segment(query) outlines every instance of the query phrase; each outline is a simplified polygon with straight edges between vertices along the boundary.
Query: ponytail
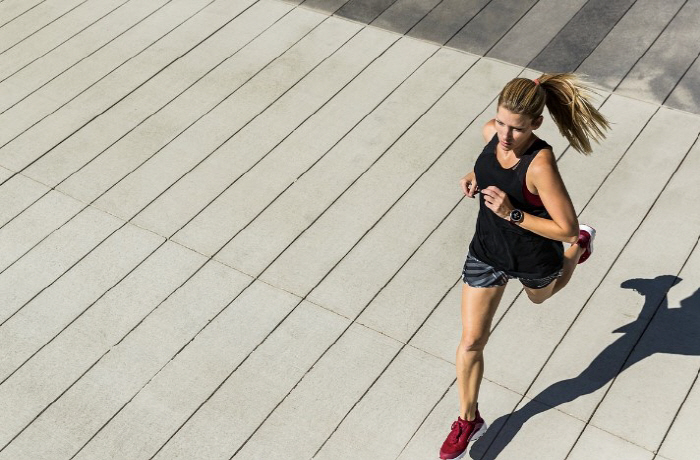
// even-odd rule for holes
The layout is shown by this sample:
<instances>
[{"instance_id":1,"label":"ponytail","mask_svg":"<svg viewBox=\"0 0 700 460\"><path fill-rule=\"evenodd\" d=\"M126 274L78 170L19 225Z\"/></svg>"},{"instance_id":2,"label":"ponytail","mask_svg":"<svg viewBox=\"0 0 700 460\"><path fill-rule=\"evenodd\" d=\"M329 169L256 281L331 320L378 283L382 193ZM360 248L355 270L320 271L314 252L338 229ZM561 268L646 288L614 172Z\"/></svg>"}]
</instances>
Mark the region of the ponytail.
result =
<instances>
[{"instance_id":1,"label":"ponytail","mask_svg":"<svg viewBox=\"0 0 700 460\"><path fill-rule=\"evenodd\" d=\"M534 119L542 115L545 104L560 132L569 142L574 149L587 155L592 152L590 140L598 142L606 137L604 131L610 128L609 121L592 105L591 96L592 90L574 74L568 73L562 74L543 74L538 78L534 80L519 78L510 81L504 88L499 96L498 104L514 113L528 115Z\"/></svg>"}]
</instances>

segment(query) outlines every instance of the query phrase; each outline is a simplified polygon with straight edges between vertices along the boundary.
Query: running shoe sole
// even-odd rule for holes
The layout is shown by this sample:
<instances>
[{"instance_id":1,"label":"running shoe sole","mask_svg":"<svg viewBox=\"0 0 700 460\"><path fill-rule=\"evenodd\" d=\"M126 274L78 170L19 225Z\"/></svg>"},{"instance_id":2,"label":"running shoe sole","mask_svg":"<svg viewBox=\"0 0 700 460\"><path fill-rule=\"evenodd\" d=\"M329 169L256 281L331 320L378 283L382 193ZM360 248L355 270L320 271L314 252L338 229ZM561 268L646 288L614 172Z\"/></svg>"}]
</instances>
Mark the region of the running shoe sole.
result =
<instances>
[{"instance_id":1,"label":"running shoe sole","mask_svg":"<svg viewBox=\"0 0 700 460\"><path fill-rule=\"evenodd\" d=\"M582 261L579 261L579 263L583 263L586 260L592 255L593 251L593 245L596 233L596 231L594 228L584 224L580 224L579 227L580 230L583 230L589 233L590 237L587 250L589 253L587 257Z\"/></svg>"},{"instance_id":2,"label":"running shoe sole","mask_svg":"<svg viewBox=\"0 0 700 460\"><path fill-rule=\"evenodd\" d=\"M473 442L477 441L487 430L488 426L485 421L480 428L475 432L473 433L468 442L467 447L461 454L453 459L451 460L455 460L462 459L467 454L473 445Z\"/></svg>"}]
</instances>

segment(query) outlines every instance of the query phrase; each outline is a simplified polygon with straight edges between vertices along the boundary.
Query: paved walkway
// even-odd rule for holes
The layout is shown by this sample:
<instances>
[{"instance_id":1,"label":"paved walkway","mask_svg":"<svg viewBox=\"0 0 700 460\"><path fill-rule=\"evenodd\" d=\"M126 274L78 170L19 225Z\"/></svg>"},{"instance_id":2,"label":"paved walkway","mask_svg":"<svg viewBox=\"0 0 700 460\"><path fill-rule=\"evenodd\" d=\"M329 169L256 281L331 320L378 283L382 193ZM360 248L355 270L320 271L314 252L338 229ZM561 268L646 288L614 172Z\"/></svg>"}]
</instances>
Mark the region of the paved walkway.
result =
<instances>
[{"instance_id":1,"label":"paved walkway","mask_svg":"<svg viewBox=\"0 0 700 460\"><path fill-rule=\"evenodd\" d=\"M494 114L494 98L509 78L538 75L523 66L544 62L585 23L561 18L545 45L525 63L496 52L510 42L498 38L475 55L416 38L439 29L420 25L458 1L336 2L337 15L328 15L330 2L303 5L275 0L0 0L0 370L0 459L402 459L434 458L457 411L453 353L459 337L459 275L476 214L476 203L461 196L457 180L471 167L481 147L480 126ZM615 127L591 158L572 153L548 120L539 135L551 142L580 219L598 228L596 254L578 270L569 286L545 305L531 305L513 282L508 285L489 345L480 406L492 429L470 451L474 459L694 460L700 450L697 428L700 410L700 214L695 211L700 193L700 118L696 101L684 111L670 102L694 100L697 59L673 85L644 94L629 72L615 88L599 77L602 110ZM616 12L586 62L649 2L591 2L558 2L572 19ZM654 44L697 15L698 1L664 3L666 21ZM386 30L401 21L379 23L400 7L433 8L398 34ZM502 32L515 35L529 15L552 2L521 2ZM511 2L467 2L485 22ZM386 8L367 20L383 29L340 17L382 3ZM653 45L630 68L650 66L670 74L678 68L653 59ZM470 33L452 32L450 41L469 44ZM640 91L630 99L623 86Z\"/></svg>"}]
</instances>

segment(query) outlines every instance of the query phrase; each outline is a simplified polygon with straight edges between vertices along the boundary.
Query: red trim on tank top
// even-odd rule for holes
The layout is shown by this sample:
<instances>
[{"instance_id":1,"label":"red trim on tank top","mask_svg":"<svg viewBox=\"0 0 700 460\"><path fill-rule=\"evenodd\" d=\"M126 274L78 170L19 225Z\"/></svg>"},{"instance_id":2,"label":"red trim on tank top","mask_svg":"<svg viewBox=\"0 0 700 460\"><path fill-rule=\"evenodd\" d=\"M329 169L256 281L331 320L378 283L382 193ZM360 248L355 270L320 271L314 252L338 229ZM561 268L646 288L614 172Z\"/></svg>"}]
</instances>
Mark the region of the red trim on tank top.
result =
<instances>
[{"instance_id":1,"label":"red trim on tank top","mask_svg":"<svg viewBox=\"0 0 700 460\"><path fill-rule=\"evenodd\" d=\"M528 203L534 206L544 207L543 203L540 198L539 195L533 194L527 187L526 183L523 183L522 191L525 199Z\"/></svg>"}]
</instances>

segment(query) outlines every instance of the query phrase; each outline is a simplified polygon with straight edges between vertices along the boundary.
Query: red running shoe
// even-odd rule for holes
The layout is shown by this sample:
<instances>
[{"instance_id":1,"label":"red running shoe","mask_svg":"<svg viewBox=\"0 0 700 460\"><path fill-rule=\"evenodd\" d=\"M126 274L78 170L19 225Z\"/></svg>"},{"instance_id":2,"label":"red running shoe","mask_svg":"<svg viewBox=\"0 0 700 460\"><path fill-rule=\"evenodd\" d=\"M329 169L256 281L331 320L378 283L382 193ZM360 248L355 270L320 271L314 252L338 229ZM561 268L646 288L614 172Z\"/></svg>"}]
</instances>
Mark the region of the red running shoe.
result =
<instances>
[{"instance_id":1,"label":"red running shoe","mask_svg":"<svg viewBox=\"0 0 700 460\"><path fill-rule=\"evenodd\" d=\"M462 420L460 416L452 425L450 433L444 442L440 450L440 459L458 459L463 457L467 451L467 447L470 441L475 441L485 433L487 429L487 425L481 417L477 408L475 420L471 421Z\"/></svg>"},{"instance_id":2,"label":"red running shoe","mask_svg":"<svg viewBox=\"0 0 700 460\"><path fill-rule=\"evenodd\" d=\"M578 263L579 264L583 263L589 258L593 251L593 242L595 238L596 233L595 229L589 226L581 224L579 226L580 230L578 244L585 250L580 257Z\"/></svg>"}]
</instances>

